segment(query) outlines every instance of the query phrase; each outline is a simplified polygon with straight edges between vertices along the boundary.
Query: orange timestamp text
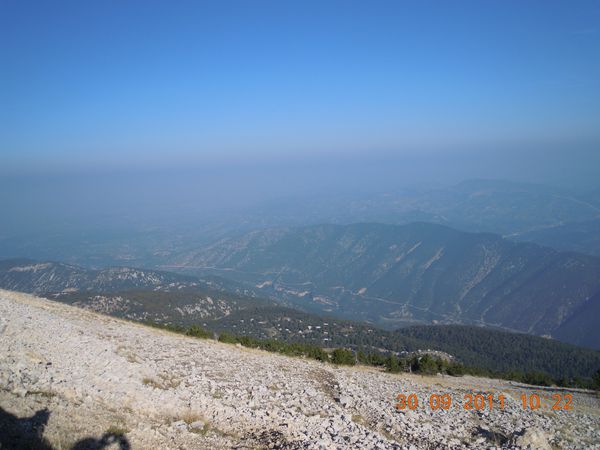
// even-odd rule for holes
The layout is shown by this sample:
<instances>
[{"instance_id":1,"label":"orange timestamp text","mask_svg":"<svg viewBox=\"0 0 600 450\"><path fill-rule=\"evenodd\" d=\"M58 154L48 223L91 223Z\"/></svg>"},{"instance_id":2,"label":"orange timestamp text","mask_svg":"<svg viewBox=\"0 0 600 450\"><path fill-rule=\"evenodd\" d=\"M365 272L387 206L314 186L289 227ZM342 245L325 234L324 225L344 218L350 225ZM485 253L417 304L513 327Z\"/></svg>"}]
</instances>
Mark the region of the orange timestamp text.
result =
<instances>
[{"instance_id":1,"label":"orange timestamp text","mask_svg":"<svg viewBox=\"0 0 600 450\"><path fill-rule=\"evenodd\" d=\"M452 394L431 394L422 404L416 394L409 394L399 393L396 398L395 408L400 411L409 410L415 410L419 408L428 407L432 410L448 410L455 404L454 399ZM542 408L554 410L564 410L568 411L573 409L573 395L569 393L563 394L555 393L551 395L551 399L549 403L544 402L539 394L534 393L532 394L522 394L520 404L524 410L536 410ZM507 404L508 399L503 393L496 396L492 394L480 394L468 393L463 396L462 401L458 403L464 410L483 410L504 409Z\"/></svg>"}]
</instances>

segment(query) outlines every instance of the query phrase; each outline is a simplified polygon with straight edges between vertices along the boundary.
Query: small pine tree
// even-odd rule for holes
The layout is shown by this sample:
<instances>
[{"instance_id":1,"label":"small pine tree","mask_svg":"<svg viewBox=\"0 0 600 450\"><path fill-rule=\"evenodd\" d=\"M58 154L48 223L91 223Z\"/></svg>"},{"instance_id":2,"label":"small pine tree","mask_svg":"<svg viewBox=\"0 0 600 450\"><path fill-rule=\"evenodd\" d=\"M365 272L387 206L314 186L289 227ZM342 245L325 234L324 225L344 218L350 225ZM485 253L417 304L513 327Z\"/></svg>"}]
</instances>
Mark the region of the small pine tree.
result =
<instances>
[{"instance_id":1,"label":"small pine tree","mask_svg":"<svg viewBox=\"0 0 600 450\"><path fill-rule=\"evenodd\" d=\"M463 376L465 373L465 368L462 364L454 362L453 362L449 364L448 365L446 369L446 373L451 376Z\"/></svg>"},{"instance_id":2,"label":"small pine tree","mask_svg":"<svg viewBox=\"0 0 600 450\"><path fill-rule=\"evenodd\" d=\"M335 364L342 365L355 365L356 362L355 357L353 352L349 350L341 348L336 348L332 353L331 362Z\"/></svg>"},{"instance_id":3,"label":"small pine tree","mask_svg":"<svg viewBox=\"0 0 600 450\"><path fill-rule=\"evenodd\" d=\"M531 372L524 375L524 383L533 385L546 386L550 386L555 384L553 379L545 373L539 372Z\"/></svg>"},{"instance_id":4,"label":"small pine tree","mask_svg":"<svg viewBox=\"0 0 600 450\"><path fill-rule=\"evenodd\" d=\"M386 360L385 365L386 369L390 372L395 373L402 371L402 367L399 360L397 356L393 354L391 354Z\"/></svg>"},{"instance_id":5,"label":"small pine tree","mask_svg":"<svg viewBox=\"0 0 600 450\"><path fill-rule=\"evenodd\" d=\"M417 360L416 367L416 371L420 373L425 374L431 375L436 374L439 370L439 366L436 360L429 355L430 354L426 354Z\"/></svg>"},{"instance_id":6,"label":"small pine tree","mask_svg":"<svg viewBox=\"0 0 600 450\"><path fill-rule=\"evenodd\" d=\"M386 361L386 357L385 359L384 356L379 353L369 353L368 358L369 364L375 366L384 366Z\"/></svg>"},{"instance_id":7,"label":"small pine tree","mask_svg":"<svg viewBox=\"0 0 600 450\"><path fill-rule=\"evenodd\" d=\"M193 325L186 330L186 335L194 337L203 338L210 338L212 337L212 333L208 331L197 325Z\"/></svg>"},{"instance_id":8,"label":"small pine tree","mask_svg":"<svg viewBox=\"0 0 600 450\"><path fill-rule=\"evenodd\" d=\"M364 351L363 350L359 350L357 353L357 361L361 364L367 364L369 363L368 358Z\"/></svg>"},{"instance_id":9,"label":"small pine tree","mask_svg":"<svg viewBox=\"0 0 600 450\"><path fill-rule=\"evenodd\" d=\"M321 348L313 345L309 345L306 350L306 356L310 358L325 362L325 361L329 361L329 355Z\"/></svg>"},{"instance_id":10,"label":"small pine tree","mask_svg":"<svg viewBox=\"0 0 600 450\"><path fill-rule=\"evenodd\" d=\"M229 333L225 332L224 332L220 334L218 340L221 342L228 343L232 343L234 344L238 342L237 338L233 335Z\"/></svg>"}]
</instances>

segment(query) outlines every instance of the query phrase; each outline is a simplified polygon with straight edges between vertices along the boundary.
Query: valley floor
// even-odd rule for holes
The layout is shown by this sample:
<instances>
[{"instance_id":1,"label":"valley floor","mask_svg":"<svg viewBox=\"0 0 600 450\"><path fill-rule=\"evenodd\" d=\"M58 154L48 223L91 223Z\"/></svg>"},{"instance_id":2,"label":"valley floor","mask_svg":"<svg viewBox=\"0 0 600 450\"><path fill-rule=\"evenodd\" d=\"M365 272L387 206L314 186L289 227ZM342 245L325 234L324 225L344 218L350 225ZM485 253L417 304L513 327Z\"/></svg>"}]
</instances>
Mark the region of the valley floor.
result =
<instances>
[{"instance_id":1,"label":"valley floor","mask_svg":"<svg viewBox=\"0 0 600 450\"><path fill-rule=\"evenodd\" d=\"M600 449L600 400L595 393L573 391L573 410L551 411L552 395L557 392L513 385L508 382L476 378L426 377L406 374L394 375L363 367L346 368L219 343L180 336L24 294L0 290L0 448L82 449L87 448L177 449L263 448L306 449L398 449L519 447ZM492 409L464 410L465 394L505 395L504 409L495 403ZM429 403L431 394L451 394L453 403L448 410L432 410ZM416 395L420 404L414 409L395 410L397 394ZM520 395L540 394L543 406L536 411L522 409Z\"/></svg>"}]
</instances>

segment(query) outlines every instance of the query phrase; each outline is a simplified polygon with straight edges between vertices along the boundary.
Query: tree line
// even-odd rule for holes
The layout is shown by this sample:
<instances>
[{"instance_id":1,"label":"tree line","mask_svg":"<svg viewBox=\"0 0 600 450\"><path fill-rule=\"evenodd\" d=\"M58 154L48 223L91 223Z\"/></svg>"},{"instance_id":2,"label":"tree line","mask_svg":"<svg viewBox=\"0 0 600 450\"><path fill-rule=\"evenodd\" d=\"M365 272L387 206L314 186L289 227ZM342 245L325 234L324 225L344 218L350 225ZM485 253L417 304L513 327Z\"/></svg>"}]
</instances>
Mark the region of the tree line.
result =
<instances>
[{"instance_id":1,"label":"tree line","mask_svg":"<svg viewBox=\"0 0 600 450\"><path fill-rule=\"evenodd\" d=\"M452 376L470 375L506 379L539 386L558 386L600 389L600 368L591 379L573 378L556 379L543 372L496 372L476 366L465 365L457 361L427 353L413 354L401 357L393 352L368 352L362 349L356 351L346 348L325 349L312 343L290 342L274 339L262 339L245 335L237 335L227 332L215 333L196 325L185 327L180 325L164 324L153 322L146 322L147 325L180 334L203 339L214 339L223 343L239 345L294 357L303 357L330 364L352 366L358 364L376 367L391 373L407 372L428 375L442 374Z\"/></svg>"}]
</instances>

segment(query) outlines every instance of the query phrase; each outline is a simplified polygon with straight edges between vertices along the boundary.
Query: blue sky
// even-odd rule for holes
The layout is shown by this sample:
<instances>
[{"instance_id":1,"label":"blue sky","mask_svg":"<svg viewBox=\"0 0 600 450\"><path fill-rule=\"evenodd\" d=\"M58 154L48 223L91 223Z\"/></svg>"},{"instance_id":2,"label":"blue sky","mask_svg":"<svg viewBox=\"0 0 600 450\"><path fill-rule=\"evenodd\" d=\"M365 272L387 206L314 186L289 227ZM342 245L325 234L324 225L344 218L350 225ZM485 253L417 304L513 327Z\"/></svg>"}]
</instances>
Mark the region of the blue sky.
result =
<instances>
[{"instance_id":1,"label":"blue sky","mask_svg":"<svg viewBox=\"0 0 600 450\"><path fill-rule=\"evenodd\" d=\"M1 1L0 8L0 165L9 170L104 166L108 167L202 163L208 161L302 160L315 156L467 152L498 151L505 147L539 147L551 142L569 152L581 144L596 151L600 138L600 1L444 1L302 2L273 1L165 2L147 1Z\"/></svg>"}]
</instances>

